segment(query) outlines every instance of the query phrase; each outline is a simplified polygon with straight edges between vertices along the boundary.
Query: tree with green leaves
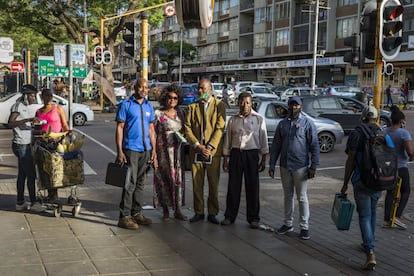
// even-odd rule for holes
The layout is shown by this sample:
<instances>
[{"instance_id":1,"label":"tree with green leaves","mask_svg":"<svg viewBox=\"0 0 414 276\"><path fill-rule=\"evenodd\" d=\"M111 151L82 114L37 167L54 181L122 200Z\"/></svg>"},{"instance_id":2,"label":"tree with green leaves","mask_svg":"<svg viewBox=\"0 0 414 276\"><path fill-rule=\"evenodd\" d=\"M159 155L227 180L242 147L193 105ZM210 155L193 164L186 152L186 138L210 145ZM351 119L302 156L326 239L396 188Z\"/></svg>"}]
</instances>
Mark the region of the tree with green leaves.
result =
<instances>
[{"instance_id":1,"label":"tree with green leaves","mask_svg":"<svg viewBox=\"0 0 414 276\"><path fill-rule=\"evenodd\" d=\"M164 40L166 41L158 41L152 44L152 49L164 49L165 54L159 54L159 61L164 61L168 63L167 75L169 79L167 80L171 81L171 73L174 66L178 66L180 61L179 62L180 54L180 41ZM183 40L182 47L182 55L183 61L193 61L197 56L197 50L195 46L184 41Z\"/></svg>"},{"instance_id":2,"label":"tree with green leaves","mask_svg":"<svg viewBox=\"0 0 414 276\"><path fill-rule=\"evenodd\" d=\"M53 43L57 43L84 44L85 32L89 39L88 43L90 50L93 48L93 43L100 35L100 17L112 17L126 12L167 2L160 0L149 0L145 1L135 0L121 0L117 1L109 0L32 0L20 1L0 0L0 35L10 37L15 40L15 49L29 48L37 55L53 55ZM104 36L104 46L113 53L116 41L119 40L119 33L123 31L125 22L132 21L134 17L139 13L106 21L103 32ZM164 20L162 8L151 10L148 24L157 26ZM111 82L113 81L112 70L114 64L104 65L104 77Z\"/></svg>"}]
</instances>

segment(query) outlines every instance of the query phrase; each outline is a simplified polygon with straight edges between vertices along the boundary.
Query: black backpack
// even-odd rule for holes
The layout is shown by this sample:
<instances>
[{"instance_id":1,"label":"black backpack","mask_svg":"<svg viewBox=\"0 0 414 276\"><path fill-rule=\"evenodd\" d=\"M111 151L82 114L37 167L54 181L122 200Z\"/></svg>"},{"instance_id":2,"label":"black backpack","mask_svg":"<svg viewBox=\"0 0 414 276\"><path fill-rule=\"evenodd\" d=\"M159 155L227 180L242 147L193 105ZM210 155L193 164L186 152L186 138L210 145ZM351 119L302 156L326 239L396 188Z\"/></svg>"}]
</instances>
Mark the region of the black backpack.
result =
<instances>
[{"instance_id":1,"label":"black backpack","mask_svg":"<svg viewBox=\"0 0 414 276\"><path fill-rule=\"evenodd\" d=\"M378 127L371 129L366 124L362 124L356 127L364 136L361 166L361 182L367 187L373 190L379 191L386 190L391 190L395 187L397 180L398 167L397 166L397 156L391 137Z\"/></svg>"}]
</instances>

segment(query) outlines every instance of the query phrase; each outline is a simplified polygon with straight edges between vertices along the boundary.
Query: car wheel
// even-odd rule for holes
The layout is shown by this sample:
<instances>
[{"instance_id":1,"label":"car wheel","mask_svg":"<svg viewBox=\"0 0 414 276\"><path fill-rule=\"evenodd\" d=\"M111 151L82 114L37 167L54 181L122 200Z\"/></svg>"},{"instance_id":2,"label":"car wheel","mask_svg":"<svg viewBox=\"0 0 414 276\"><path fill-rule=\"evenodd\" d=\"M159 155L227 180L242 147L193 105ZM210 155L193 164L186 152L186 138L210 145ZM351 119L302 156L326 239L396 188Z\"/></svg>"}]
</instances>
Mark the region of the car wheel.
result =
<instances>
[{"instance_id":1,"label":"car wheel","mask_svg":"<svg viewBox=\"0 0 414 276\"><path fill-rule=\"evenodd\" d=\"M333 149L335 145L335 139L333 134L327 132L326 132L319 133L318 138L318 139L320 147L320 152L323 153L327 153L333 150Z\"/></svg>"},{"instance_id":2,"label":"car wheel","mask_svg":"<svg viewBox=\"0 0 414 276\"><path fill-rule=\"evenodd\" d=\"M86 122L86 118L85 114L81 113L75 113L73 116L73 124L76 126L83 126Z\"/></svg>"}]
</instances>

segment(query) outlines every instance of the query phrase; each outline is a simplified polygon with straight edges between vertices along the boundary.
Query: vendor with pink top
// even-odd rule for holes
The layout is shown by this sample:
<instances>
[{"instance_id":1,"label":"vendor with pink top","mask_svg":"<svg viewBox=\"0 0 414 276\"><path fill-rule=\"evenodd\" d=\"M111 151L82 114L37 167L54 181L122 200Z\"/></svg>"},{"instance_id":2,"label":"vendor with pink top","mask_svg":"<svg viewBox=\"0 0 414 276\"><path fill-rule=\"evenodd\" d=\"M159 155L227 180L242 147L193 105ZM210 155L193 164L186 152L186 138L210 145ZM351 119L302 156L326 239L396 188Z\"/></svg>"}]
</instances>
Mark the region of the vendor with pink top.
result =
<instances>
[{"instance_id":1,"label":"vendor with pink top","mask_svg":"<svg viewBox=\"0 0 414 276\"><path fill-rule=\"evenodd\" d=\"M41 126L41 130L47 132L51 127L51 131L56 133L69 130L69 126L68 126L66 114L63 108L53 102L53 93L51 89L43 89L41 93L41 97L44 104L41 108L36 111L36 117L41 121L46 122ZM53 202L58 200L57 189L48 189L48 198L49 202Z\"/></svg>"}]
</instances>

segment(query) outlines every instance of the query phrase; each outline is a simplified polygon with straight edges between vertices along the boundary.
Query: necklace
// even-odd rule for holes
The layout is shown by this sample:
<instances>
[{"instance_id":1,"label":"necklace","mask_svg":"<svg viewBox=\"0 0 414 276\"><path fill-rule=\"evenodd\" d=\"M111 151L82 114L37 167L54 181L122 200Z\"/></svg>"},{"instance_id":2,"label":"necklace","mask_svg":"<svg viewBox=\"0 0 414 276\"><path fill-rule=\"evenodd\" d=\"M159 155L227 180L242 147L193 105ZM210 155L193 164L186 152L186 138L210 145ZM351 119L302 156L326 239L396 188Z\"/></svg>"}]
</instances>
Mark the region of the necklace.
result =
<instances>
[{"instance_id":1,"label":"necklace","mask_svg":"<svg viewBox=\"0 0 414 276\"><path fill-rule=\"evenodd\" d=\"M165 110L164 112L167 116L168 117L172 118L176 118L176 110L174 109L167 109L169 110Z\"/></svg>"}]
</instances>

